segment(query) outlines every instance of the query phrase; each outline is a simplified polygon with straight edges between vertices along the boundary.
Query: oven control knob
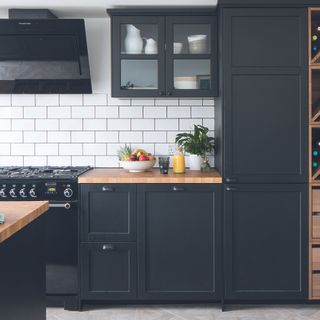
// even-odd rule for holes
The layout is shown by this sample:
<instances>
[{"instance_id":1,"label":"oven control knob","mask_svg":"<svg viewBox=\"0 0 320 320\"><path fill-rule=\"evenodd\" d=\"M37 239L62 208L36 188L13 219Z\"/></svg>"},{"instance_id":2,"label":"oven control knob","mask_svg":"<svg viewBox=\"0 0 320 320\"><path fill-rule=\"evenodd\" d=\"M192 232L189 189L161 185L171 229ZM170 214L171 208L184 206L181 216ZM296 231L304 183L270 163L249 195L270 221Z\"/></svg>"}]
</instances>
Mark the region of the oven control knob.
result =
<instances>
[{"instance_id":1,"label":"oven control knob","mask_svg":"<svg viewBox=\"0 0 320 320\"><path fill-rule=\"evenodd\" d=\"M73 190L70 188L66 188L64 191L64 196L68 198L72 197L73 194Z\"/></svg>"},{"instance_id":2,"label":"oven control knob","mask_svg":"<svg viewBox=\"0 0 320 320\"><path fill-rule=\"evenodd\" d=\"M16 198L17 197L16 193L15 188L11 188L13 189L10 189L9 193L12 198Z\"/></svg>"},{"instance_id":3,"label":"oven control knob","mask_svg":"<svg viewBox=\"0 0 320 320\"><path fill-rule=\"evenodd\" d=\"M26 198L27 196L25 190L25 188L22 188L19 192L19 193L22 198Z\"/></svg>"},{"instance_id":4,"label":"oven control knob","mask_svg":"<svg viewBox=\"0 0 320 320\"><path fill-rule=\"evenodd\" d=\"M35 188L31 188L33 189L30 189L29 194L32 198L36 198L37 197L36 193Z\"/></svg>"},{"instance_id":5,"label":"oven control knob","mask_svg":"<svg viewBox=\"0 0 320 320\"><path fill-rule=\"evenodd\" d=\"M2 198L6 198L7 196L6 195L6 191L5 193L6 188L1 188L0 191L0 197Z\"/></svg>"}]
</instances>

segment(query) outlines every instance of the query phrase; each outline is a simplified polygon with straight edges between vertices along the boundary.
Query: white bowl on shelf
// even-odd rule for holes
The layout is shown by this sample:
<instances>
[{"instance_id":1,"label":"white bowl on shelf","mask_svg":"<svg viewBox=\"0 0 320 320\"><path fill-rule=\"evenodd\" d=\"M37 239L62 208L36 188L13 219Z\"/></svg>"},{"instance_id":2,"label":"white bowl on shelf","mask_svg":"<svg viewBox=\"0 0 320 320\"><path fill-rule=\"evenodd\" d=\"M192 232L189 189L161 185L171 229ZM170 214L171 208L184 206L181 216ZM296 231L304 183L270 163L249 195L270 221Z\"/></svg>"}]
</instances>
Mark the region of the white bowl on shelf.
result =
<instances>
[{"instance_id":1,"label":"white bowl on shelf","mask_svg":"<svg viewBox=\"0 0 320 320\"><path fill-rule=\"evenodd\" d=\"M183 47L183 43L179 42L174 42L173 44L173 48L174 54L181 54Z\"/></svg>"},{"instance_id":2,"label":"white bowl on shelf","mask_svg":"<svg viewBox=\"0 0 320 320\"><path fill-rule=\"evenodd\" d=\"M177 89L184 89L184 90L188 89L193 90L198 88L198 86L197 77L193 76L189 77L175 77L174 80L174 88Z\"/></svg>"},{"instance_id":3,"label":"white bowl on shelf","mask_svg":"<svg viewBox=\"0 0 320 320\"><path fill-rule=\"evenodd\" d=\"M120 165L121 165L123 169L129 170L129 172L142 172L150 170L155 164L156 162L156 160L151 160L147 161L120 161Z\"/></svg>"}]
</instances>

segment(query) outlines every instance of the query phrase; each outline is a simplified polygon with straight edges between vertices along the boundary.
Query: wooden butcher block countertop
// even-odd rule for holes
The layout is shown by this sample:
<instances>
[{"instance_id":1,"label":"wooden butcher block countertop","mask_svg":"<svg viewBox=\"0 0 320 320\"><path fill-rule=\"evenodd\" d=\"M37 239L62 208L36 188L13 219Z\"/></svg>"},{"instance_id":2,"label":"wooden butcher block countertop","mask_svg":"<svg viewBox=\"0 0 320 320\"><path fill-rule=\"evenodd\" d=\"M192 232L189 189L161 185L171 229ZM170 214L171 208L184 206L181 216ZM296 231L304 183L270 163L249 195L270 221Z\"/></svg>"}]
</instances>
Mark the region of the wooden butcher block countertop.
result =
<instances>
[{"instance_id":1,"label":"wooden butcher block countertop","mask_svg":"<svg viewBox=\"0 0 320 320\"><path fill-rule=\"evenodd\" d=\"M188 170L183 174L174 174L171 168L168 175L164 175L160 173L159 169L154 169L150 171L144 172L135 173L131 173L126 170L122 169L104 169L100 168L98 169L93 169L81 175L78 179L78 183L212 183L217 184L222 183L222 178L218 171L214 170L208 172L202 173L199 171L192 171Z\"/></svg>"},{"instance_id":2,"label":"wooden butcher block countertop","mask_svg":"<svg viewBox=\"0 0 320 320\"><path fill-rule=\"evenodd\" d=\"M4 241L22 229L30 223L36 219L49 209L47 201L4 201L0 203L0 212L5 214L5 223L0 226L0 243Z\"/></svg>"}]
</instances>

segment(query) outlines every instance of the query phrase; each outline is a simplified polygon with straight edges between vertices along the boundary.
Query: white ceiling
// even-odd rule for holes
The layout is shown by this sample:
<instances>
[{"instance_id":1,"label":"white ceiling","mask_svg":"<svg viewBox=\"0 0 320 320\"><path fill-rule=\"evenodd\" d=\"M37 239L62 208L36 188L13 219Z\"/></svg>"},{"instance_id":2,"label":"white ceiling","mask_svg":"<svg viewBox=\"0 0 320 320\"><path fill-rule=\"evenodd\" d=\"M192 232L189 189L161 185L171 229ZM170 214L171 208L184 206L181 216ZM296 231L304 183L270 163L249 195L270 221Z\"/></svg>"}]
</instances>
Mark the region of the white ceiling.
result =
<instances>
[{"instance_id":1,"label":"white ceiling","mask_svg":"<svg viewBox=\"0 0 320 320\"><path fill-rule=\"evenodd\" d=\"M0 0L0 17L5 18L7 17L7 12L8 8L48 8L59 17L106 17L105 8L131 6L196 6L214 6L217 4L217 0L199 0L195 2L194 0L121 0Z\"/></svg>"}]
</instances>

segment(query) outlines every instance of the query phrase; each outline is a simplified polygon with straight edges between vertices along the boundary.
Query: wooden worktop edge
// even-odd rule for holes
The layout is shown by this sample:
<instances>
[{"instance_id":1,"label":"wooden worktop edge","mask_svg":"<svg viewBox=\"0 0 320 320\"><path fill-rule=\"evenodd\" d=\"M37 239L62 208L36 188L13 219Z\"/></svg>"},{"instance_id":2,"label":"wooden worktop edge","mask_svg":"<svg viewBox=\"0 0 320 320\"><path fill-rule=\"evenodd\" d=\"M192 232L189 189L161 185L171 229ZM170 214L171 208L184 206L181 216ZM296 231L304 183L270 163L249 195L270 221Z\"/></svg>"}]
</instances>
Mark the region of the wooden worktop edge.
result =
<instances>
[{"instance_id":1,"label":"wooden worktop edge","mask_svg":"<svg viewBox=\"0 0 320 320\"><path fill-rule=\"evenodd\" d=\"M8 204L8 202L4 202L0 203L1 212L4 212L6 215L6 221L4 225L0 225L0 244L6 240L35 220L48 210L49 206L48 201L36 201L28 202L33 204L37 203L38 207L32 209L32 210L28 209L23 215L22 212L20 217L14 217L19 211L19 209L15 209L16 211L15 213L9 212L11 213L6 213L6 209L4 207L5 203L11 206L14 204L19 208L19 204L20 206L26 203L26 202L17 202L13 201ZM26 210L22 208L21 211Z\"/></svg>"}]
</instances>

